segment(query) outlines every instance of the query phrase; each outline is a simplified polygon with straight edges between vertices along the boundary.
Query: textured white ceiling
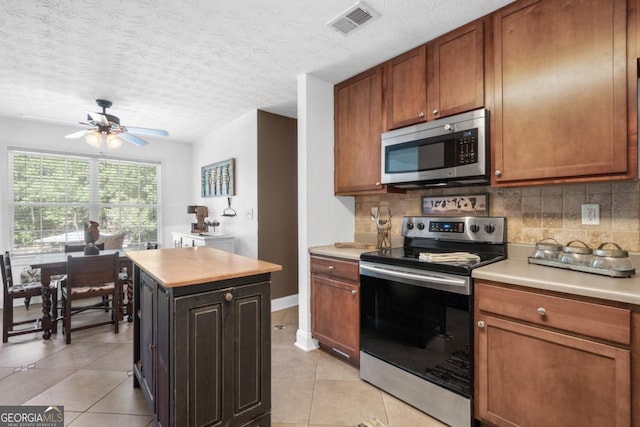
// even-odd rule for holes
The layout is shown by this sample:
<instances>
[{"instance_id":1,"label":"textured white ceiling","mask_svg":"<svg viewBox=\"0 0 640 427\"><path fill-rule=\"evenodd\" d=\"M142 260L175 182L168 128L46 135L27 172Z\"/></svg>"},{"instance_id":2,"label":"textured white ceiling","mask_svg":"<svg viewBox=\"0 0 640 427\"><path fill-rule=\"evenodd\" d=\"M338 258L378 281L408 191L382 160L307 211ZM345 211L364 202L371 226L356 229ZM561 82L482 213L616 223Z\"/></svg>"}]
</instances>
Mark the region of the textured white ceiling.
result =
<instances>
[{"instance_id":1,"label":"textured white ceiling","mask_svg":"<svg viewBox=\"0 0 640 427\"><path fill-rule=\"evenodd\" d=\"M296 77L306 72L331 83L336 83L507 4L514 0L364 0L382 16L345 37L324 25L333 18L355 4L354 0L0 0L0 116L15 118L28 115L71 121L85 121L85 110L100 111L93 100L100 98L114 101L110 113L119 116L123 125L167 129L173 142L190 142L256 108L296 118Z\"/></svg>"}]
</instances>

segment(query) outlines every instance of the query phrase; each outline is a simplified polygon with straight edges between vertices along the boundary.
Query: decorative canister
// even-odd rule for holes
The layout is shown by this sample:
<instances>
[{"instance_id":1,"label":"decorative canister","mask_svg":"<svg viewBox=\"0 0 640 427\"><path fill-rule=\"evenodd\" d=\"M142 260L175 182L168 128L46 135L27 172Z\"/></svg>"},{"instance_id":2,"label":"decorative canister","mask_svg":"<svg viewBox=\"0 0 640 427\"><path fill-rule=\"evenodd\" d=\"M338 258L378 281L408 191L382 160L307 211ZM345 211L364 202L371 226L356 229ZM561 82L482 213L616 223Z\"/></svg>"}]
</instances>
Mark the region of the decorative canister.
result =
<instances>
[{"instance_id":1,"label":"decorative canister","mask_svg":"<svg viewBox=\"0 0 640 427\"><path fill-rule=\"evenodd\" d=\"M627 251L621 249L621 247L615 243L611 242L606 242L599 245L598 248L593 251L593 257L591 265L594 268L619 271L633 270L633 266L629 257ZM604 249L606 245L614 246L616 249Z\"/></svg>"},{"instance_id":2,"label":"decorative canister","mask_svg":"<svg viewBox=\"0 0 640 427\"><path fill-rule=\"evenodd\" d=\"M562 252L562 245L556 240L552 238L546 238L541 240L536 243L534 252L532 257L536 259L551 260L556 261L559 257Z\"/></svg>"},{"instance_id":3,"label":"decorative canister","mask_svg":"<svg viewBox=\"0 0 640 427\"><path fill-rule=\"evenodd\" d=\"M562 249L562 254L560 257L560 262L568 264L580 265L585 266L591 266L592 254L592 249L585 243L579 240L575 240L567 243ZM581 246L571 246L574 244L578 244Z\"/></svg>"}]
</instances>

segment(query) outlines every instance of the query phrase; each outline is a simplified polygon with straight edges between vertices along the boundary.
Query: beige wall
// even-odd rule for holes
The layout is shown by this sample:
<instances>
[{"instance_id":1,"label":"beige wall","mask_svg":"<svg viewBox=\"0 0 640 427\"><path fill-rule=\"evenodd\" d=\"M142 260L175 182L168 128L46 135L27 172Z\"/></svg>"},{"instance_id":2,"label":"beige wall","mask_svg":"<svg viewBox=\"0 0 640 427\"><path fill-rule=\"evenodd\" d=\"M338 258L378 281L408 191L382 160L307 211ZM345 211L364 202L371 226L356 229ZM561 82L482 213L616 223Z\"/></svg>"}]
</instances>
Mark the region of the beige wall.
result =
<instances>
[{"instance_id":1,"label":"beige wall","mask_svg":"<svg viewBox=\"0 0 640 427\"><path fill-rule=\"evenodd\" d=\"M421 195L464 195L489 193L489 215L498 216L506 216L508 225L507 238L510 243L534 244L541 239L552 237L564 245L572 240L582 240L590 246L595 247L604 242L614 242L619 244L623 249L640 253L640 201L638 180L606 183L557 185L513 188L468 187L459 189L435 190L415 190L402 194L393 194L377 196L356 196L356 221L355 226L356 240L374 239L375 233L375 225L370 216L371 207L388 204L393 215L392 224L392 235L399 236L402 215L421 215ZM600 205L600 225L581 225L581 205L585 203L596 203Z\"/></svg>"}]
</instances>

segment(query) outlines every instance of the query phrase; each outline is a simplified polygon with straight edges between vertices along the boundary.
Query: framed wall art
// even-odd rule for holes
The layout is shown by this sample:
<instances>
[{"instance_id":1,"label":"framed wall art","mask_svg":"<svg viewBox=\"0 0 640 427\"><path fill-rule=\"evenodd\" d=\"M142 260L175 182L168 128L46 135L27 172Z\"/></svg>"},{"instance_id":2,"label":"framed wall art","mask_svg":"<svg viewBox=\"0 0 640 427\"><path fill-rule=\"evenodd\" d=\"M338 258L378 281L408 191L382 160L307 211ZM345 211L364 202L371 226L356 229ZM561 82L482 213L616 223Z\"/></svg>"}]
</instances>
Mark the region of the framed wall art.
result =
<instances>
[{"instance_id":1,"label":"framed wall art","mask_svg":"<svg viewBox=\"0 0 640 427\"><path fill-rule=\"evenodd\" d=\"M423 215L440 216L488 216L489 212L489 207L488 194L479 194L476 195L440 196L422 196L421 201L421 208Z\"/></svg>"},{"instance_id":2,"label":"framed wall art","mask_svg":"<svg viewBox=\"0 0 640 427\"><path fill-rule=\"evenodd\" d=\"M227 160L201 167L201 197L225 197L235 195L235 158Z\"/></svg>"}]
</instances>

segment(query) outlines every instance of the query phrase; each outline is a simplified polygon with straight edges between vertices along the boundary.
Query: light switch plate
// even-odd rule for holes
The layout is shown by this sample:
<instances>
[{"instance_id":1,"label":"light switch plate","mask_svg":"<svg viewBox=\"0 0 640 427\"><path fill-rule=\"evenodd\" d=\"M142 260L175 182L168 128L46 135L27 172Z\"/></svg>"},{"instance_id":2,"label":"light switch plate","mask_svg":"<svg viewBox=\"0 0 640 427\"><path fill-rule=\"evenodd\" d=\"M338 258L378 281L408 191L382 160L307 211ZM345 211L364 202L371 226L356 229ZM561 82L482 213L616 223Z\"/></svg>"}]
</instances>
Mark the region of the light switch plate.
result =
<instances>
[{"instance_id":1,"label":"light switch plate","mask_svg":"<svg viewBox=\"0 0 640 427\"><path fill-rule=\"evenodd\" d=\"M599 204L581 204L582 214L582 225L600 225L600 219Z\"/></svg>"}]
</instances>

